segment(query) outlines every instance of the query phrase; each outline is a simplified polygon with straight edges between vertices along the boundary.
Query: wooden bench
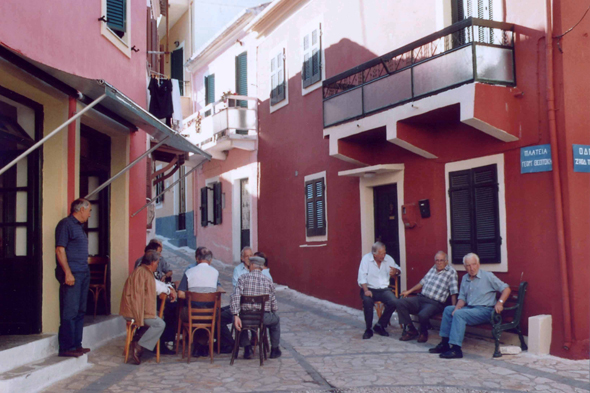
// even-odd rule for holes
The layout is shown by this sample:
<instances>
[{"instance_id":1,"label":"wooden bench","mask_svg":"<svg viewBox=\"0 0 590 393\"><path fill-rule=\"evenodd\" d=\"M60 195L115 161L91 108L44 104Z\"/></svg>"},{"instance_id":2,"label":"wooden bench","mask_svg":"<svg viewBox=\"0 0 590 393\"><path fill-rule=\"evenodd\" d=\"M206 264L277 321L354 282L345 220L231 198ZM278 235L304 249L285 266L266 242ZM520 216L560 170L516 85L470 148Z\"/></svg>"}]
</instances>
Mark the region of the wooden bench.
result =
<instances>
[{"instance_id":1,"label":"wooden bench","mask_svg":"<svg viewBox=\"0 0 590 393\"><path fill-rule=\"evenodd\" d=\"M467 327L487 330L491 331L492 335L495 340L495 351L492 357L501 357L502 355L499 349L501 333L508 330L514 330L519 336L521 347L523 351L528 349L523 336L520 325L525 295L529 283L522 281L518 287L511 287L510 297L506 300L503 312L500 315L493 311L490 319L490 324L482 324ZM442 314L437 314L430 319L433 320L442 321Z\"/></svg>"}]
</instances>

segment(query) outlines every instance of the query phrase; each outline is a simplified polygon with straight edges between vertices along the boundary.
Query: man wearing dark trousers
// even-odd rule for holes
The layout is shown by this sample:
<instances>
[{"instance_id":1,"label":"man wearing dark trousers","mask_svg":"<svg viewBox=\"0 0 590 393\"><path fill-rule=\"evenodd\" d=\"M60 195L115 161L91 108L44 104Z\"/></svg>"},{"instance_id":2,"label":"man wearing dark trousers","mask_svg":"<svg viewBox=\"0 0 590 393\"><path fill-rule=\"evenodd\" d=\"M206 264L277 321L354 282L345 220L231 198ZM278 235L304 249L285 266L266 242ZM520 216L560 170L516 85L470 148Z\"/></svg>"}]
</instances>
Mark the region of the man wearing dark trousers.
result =
<instances>
[{"instance_id":1,"label":"man wearing dark trousers","mask_svg":"<svg viewBox=\"0 0 590 393\"><path fill-rule=\"evenodd\" d=\"M390 277L394 277L400 272L400 268L395 262L392 257L386 254L386 248L384 244L380 242L376 242L372 247L372 252L364 255L359 266L358 279L358 283L360 287L360 296L363 302L363 306L366 328L363 339L370 339L373 335L373 330L383 336L390 336L385 328L389 322L396 307L396 299L389 287ZM372 326L373 318L373 309L375 301L380 301L385 305L385 309L381 317L375 326Z\"/></svg>"},{"instance_id":2,"label":"man wearing dark trousers","mask_svg":"<svg viewBox=\"0 0 590 393\"><path fill-rule=\"evenodd\" d=\"M82 347L83 326L86 309L90 278L88 263L88 239L83 227L84 223L89 219L92 210L90 202L84 199L77 199L71 203L70 215L59 222L55 230L57 266L55 273L57 279L60 283L60 325L58 337L59 343L59 356L72 357L78 357L90 351L90 349Z\"/></svg>"}]
</instances>

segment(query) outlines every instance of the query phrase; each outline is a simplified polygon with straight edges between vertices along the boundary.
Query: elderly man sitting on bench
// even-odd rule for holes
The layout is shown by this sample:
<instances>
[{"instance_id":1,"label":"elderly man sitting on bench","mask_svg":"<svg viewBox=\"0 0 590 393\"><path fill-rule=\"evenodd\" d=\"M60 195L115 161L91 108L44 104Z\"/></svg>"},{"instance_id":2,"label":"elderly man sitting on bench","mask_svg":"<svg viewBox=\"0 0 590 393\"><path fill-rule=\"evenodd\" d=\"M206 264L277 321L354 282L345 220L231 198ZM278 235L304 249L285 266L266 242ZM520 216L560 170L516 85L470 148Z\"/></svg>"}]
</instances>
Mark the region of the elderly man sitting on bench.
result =
<instances>
[{"instance_id":1,"label":"elderly man sitting on bench","mask_svg":"<svg viewBox=\"0 0 590 393\"><path fill-rule=\"evenodd\" d=\"M492 273L480 269L480 260L477 254L471 253L464 256L463 261L467 274L463 276L458 299L456 306L449 306L445 308L440 329L440 335L442 340L436 347L429 350L430 353L439 353L441 358L451 359L463 357L461 346L465 333L466 325L476 325L490 322L491 316L494 309L499 314L503 311L505 302L508 298L511 291L510 287L499 279ZM500 299L496 300L496 292L501 292Z\"/></svg>"}]
</instances>

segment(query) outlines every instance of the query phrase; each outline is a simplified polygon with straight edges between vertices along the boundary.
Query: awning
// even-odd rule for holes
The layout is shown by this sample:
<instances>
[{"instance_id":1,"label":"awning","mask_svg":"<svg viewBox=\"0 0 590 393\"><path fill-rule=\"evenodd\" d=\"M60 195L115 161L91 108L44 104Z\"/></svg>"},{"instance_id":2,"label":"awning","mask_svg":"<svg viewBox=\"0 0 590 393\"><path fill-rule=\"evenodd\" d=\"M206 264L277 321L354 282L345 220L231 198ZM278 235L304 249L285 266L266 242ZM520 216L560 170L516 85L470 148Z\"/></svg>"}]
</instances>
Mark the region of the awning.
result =
<instances>
[{"instance_id":1,"label":"awning","mask_svg":"<svg viewBox=\"0 0 590 393\"><path fill-rule=\"evenodd\" d=\"M148 133L157 141L181 151L189 153L190 166L195 166L206 160L210 160L212 156L197 147L177 132L171 129L109 83L101 79L91 79L71 74L28 58L23 55L1 45L0 46L0 57L13 64L49 85L65 93L76 97L79 101L89 105L36 144L12 162L0 170L0 175L43 143L61 130L91 107L95 109L100 105L102 115L111 113L115 120L132 124ZM134 165L142 158L149 154L149 150L104 184L101 189Z\"/></svg>"}]
</instances>

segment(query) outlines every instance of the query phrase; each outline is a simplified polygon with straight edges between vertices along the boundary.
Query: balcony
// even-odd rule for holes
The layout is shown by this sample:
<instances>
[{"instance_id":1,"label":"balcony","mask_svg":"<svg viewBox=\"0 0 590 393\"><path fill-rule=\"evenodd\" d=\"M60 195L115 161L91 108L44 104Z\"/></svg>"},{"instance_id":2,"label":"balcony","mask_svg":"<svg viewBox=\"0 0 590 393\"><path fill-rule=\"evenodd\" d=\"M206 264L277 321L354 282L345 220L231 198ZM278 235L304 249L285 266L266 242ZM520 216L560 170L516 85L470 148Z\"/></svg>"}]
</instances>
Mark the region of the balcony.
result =
<instances>
[{"instance_id":1,"label":"balcony","mask_svg":"<svg viewBox=\"0 0 590 393\"><path fill-rule=\"evenodd\" d=\"M258 128L257 107L258 102L257 98L236 95L232 95L210 104L201 110L183 120L183 133L193 144L212 155L213 159L225 160L228 151L235 148L250 151L255 151L257 143L257 132Z\"/></svg>"},{"instance_id":2,"label":"balcony","mask_svg":"<svg viewBox=\"0 0 590 393\"><path fill-rule=\"evenodd\" d=\"M325 128L346 122L448 90L466 84L475 82L511 86L515 85L514 54L514 26L506 23L473 18L469 18L331 78L323 82L323 115Z\"/></svg>"}]
</instances>

